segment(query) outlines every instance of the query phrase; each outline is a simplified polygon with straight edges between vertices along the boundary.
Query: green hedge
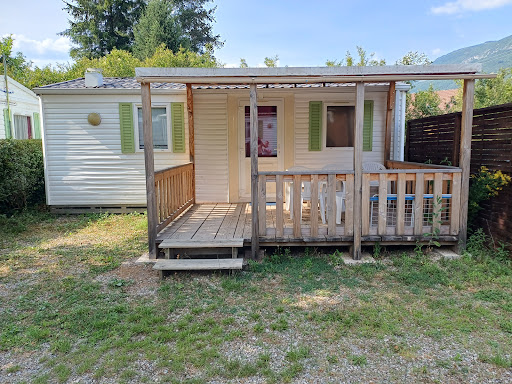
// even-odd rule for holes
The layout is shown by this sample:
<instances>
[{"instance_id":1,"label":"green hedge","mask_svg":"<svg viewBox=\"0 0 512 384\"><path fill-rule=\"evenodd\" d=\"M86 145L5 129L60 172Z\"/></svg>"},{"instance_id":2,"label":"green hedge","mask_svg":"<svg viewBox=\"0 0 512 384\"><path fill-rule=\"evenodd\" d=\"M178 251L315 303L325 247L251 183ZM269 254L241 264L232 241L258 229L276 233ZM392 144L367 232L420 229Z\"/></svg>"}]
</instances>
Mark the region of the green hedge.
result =
<instances>
[{"instance_id":1,"label":"green hedge","mask_svg":"<svg viewBox=\"0 0 512 384\"><path fill-rule=\"evenodd\" d=\"M45 202L44 171L42 144L41 140L8 140L0 140L0 213L8 214L32 205L40 204Z\"/></svg>"}]
</instances>

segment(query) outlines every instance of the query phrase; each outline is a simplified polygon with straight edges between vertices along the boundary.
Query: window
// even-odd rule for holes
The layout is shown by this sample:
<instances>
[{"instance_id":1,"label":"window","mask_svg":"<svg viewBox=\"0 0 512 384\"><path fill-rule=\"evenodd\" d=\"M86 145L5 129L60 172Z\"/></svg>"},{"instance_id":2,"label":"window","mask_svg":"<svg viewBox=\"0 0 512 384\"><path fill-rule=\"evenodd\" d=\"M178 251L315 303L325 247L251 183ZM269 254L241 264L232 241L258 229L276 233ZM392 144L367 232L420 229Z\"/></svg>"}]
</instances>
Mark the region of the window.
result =
<instances>
[{"instance_id":1,"label":"window","mask_svg":"<svg viewBox=\"0 0 512 384\"><path fill-rule=\"evenodd\" d=\"M354 130L355 106L327 106L326 123L326 147L354 147Z\"/></svg>"},{"instance_id":2,"label":"window","mask_svg":"<svg viewBox=\"0 0 512 384\"><path fill-rule=\"evenodd\" d=\"M258 157L277 157L277 106L258 106ZM246 157L250 157L250 106L245 106L245 141Z\"/></svg>"},{"instance_id":3,"label":"window","mask_svg":"<svg viewBox=\"0 0 512 384\"><path fill-rule=\"evenodd\" d=\"M152 119L153 141L154 149L169 149L168 134L168 128L167 107L154 107L151 109L152 115ZM138 122L138 127L139 149L144 149L143 128L142 108L137 106Z\"/></svg>"},{"instance_id":4,"label":"window","mask_svg":"<svg viewBox=\"0 0 512 384\"><path fill-rule=\"evenodd\" d=\"M18 115L14 114L13 118L14 128L14 138L19 139L32 139L32 131L31 118L28 116Z\"/></svg>"}]
</instances>

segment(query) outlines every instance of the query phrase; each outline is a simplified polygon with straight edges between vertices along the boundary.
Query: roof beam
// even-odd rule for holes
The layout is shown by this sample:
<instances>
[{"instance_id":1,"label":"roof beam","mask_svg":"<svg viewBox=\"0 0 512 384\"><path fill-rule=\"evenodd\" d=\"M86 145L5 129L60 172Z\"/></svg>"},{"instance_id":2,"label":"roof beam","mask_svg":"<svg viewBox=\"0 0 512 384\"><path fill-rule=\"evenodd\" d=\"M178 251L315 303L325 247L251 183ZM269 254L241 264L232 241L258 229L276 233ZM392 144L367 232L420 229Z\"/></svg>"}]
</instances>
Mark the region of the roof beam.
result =
<instances>
[{"instance_id":1,"label":"roof beam","mask_svg":"<svg viewBox=\"0 0 512 384\"><path fill-rule=\"evenodd\" d=\"M327 82L336 83L359 82L382 82L412 80L476 79L481 78L492 78L496 75L488 74L480 74L481 64L466 65L386 66L360 67L290 67L268 68L136 68L136 79L140 82L169 82L199 84L227 84L296 83Z\"/></svg>"}]
</instances>

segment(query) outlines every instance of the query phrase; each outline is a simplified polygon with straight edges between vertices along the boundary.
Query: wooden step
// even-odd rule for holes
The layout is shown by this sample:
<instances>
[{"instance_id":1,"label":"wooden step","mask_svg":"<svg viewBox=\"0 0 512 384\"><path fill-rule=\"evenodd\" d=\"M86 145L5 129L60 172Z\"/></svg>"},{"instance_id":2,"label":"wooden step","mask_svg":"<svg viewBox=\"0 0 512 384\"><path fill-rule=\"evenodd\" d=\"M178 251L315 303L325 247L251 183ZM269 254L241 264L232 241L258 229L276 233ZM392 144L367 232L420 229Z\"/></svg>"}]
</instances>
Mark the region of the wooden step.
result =
<instances>
[{"instance_id":1,"label":"wooden step","mask_svg":"<svg viewBox=\"0 0 512 384\"><path fill-rule=\"evenodd\" d=\"M152 269L163 271L194 270L224 270L229 269L233 270L236 269L241 270L243 265L243 258L227 258L223 259L173 259L157 260Z\"/></svg>"},{"instance_id":2,"label":"wooden step","mask_svg":"<svg viewBox=\"0 0 512 384\"><path fill-rule=\"evenodd\" d=\"M244 242L244 238L234 238L236 239L208 240L190 240L170 239L166 239L159 244L159 248L163 249L170 248L181 249L204 248L239 248L243 247Z\"/></svg>"}]
</instances>

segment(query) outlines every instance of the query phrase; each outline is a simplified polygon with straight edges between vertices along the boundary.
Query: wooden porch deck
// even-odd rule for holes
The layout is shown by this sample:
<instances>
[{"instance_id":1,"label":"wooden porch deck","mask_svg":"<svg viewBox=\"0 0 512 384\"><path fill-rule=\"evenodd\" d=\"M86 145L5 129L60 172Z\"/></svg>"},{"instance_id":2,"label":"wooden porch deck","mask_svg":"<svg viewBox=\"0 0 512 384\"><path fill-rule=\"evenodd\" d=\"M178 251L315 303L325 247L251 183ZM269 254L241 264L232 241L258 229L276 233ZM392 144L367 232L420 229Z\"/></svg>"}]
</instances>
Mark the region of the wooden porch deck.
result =
<instances>
[{"instance_id":1,"label":"wooden porch deck","mask_svg":"<svg viewBox=\"0 0 512 384\"><path fill-rule=\"evenodd\" d=\"M227 248L234 240L243 239L244 246L249 246L251 242L251 206L247 203L235 203L231 204L219 203L217 204L200 204L194 205L187 211L162 230L157 237L157 243L164 243L170 248L180 248L184 244L197 244L199 249L200 244L210 244L209 248L225 244ZM328 236L328 225L322 223L319 216L318 235L314 239L310 235L310 210L306 203L303 208L303 222L301 226L302 238L293 238L293 224L288 211L284 211L284 233L282 237L276 238L276 227L275 204L269 203L266 208L266 234L260 237L260 242L262 246L283 245L291 246L304 245L351 245L354 236L344 236L344 221L336 226L336 236ZM370 227L370 234L362 237L362 242L368 244L377 242L402 244L419 240L425 240L423 236L413 236L413 227L406 227L404 236L394 235L395 229L392 225L388 227L387 235L377 235L377 225ZM442 224L439 242L452 242L457 240L457 236L449 236L449 227Z\"/></svg>"}]
</instances>

